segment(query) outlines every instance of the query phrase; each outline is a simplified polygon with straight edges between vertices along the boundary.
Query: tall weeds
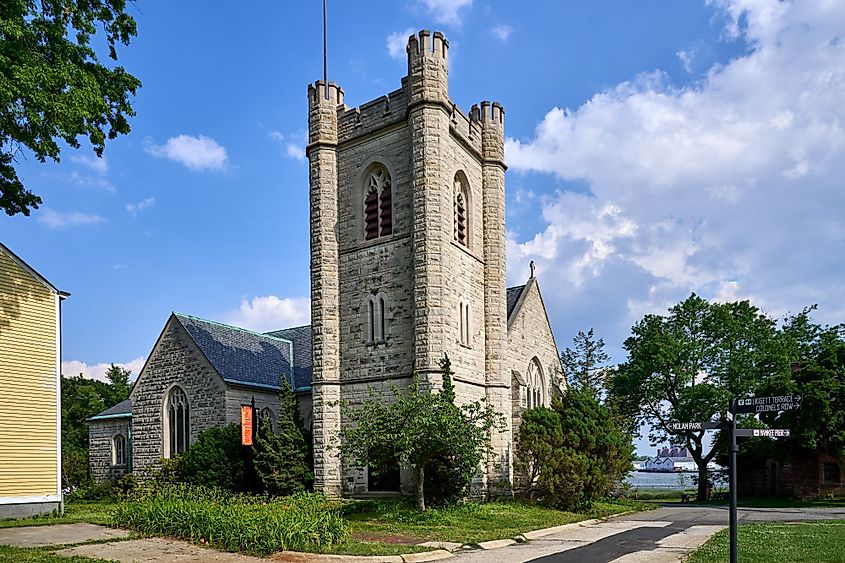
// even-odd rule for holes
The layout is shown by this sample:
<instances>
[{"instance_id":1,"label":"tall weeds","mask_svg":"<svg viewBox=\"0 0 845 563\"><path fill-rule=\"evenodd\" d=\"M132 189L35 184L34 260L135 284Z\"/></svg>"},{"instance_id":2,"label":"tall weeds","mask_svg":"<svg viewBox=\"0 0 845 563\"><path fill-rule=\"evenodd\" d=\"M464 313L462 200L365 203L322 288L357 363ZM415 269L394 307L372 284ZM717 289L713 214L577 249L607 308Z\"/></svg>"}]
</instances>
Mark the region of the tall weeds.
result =
<instances>
[{"instance_id":1,"label":"tall weeds","mask_svg":"<svg viewBox=\"0 0 845 563\"><path fill-rule=\"evenodd\" d=\"M262 496L233 494L198 486L174 484L139 491L119 504L113 515L113 525L128 528L150 535L165 535L207 544L220 549L264 555L283 550L310 551L341 542L348 537L349 532L337 505L318 494L299 494L283 498L271 498Z\"/></svg>"}]
</instances>

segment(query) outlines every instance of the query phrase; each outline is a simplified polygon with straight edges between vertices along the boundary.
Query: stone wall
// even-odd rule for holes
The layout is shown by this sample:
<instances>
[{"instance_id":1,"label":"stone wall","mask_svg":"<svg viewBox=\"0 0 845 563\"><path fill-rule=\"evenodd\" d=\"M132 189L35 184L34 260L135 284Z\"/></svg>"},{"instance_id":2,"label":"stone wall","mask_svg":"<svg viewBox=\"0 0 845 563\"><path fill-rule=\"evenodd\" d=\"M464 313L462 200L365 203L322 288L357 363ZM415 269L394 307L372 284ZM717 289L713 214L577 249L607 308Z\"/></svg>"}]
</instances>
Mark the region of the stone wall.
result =
<instances>
[{"instance_id":1,"label":"stone wall","mask_svg":"<svg viewBox=\"0 0 845 563\"><path fill-rule=\"evenodd\" d=\"M129 417L112 419L89 421L89 470L94 483L100 483L119 478L128 471L127 465L113 465L114 460L112 443L115 436L121 434L127 439L127 447L131 447L129 428L131 420ZM127 456L131 456L131 452L127 451Z\"/></svg>"},{"instance_id":2,"label":"stone wall","mask_svg":"<svg viewBox=\"0 0 845 563\"><path fill-rule=\"evenodd\" d=\"M175 316L171 316L152 352L131 393L132 411L132 438L133 471L141 477L148 477L165 455L162 430L165 396L174 385L180 385L185 392L189 401L191 443L195 442L199 433L208 428L225 424L227 419L226 406L226 385L199 350Z\"/></svg>"},{"instance_id":3,"label":"stone wall","mask_svg":"<svg viewBox=\"0 0 845 563\"><path fill-rule=\"evenodd\" d=\"M545 385L545 401L548 405L550 399L556 391L566 386L555 341L548 320L536 278L531 277L524 288L515 312L509 323L506 369L509 375L516 371L524 381L530 362L535 356L539 360ZM512 391L513 417L513 434L517 436L521 413L527 405L527 397L524 386L520 390L515 387Z\"/></svg>"},{"instance_id":4,"label":"stone wall","mask_svg":"<svg viewBox=\"0 0 845 563\"><path fill-rule=\"evenodd\" d=\"M422 31L408 40L408 76L402 79L402 89L353 109L345 105L341 87L319 83L309 87L309 142L311 213L314 437L316 489L332 494L359 494L366 485L366 473L342 463L325 448L344 424L340 410L332 403L338 398L356 403L372 389L387 394L392 385L405 385L412 373L418 373L424 385L441 386L438 362L448 353L453 364L458 402L486 399L510 419L510 381L502 363L506 339L506 300L504 288L504 212L503 113L500 106L475 108L468 118L448 97L448 42L441 34ZM392 233L365 241L364 218L365 184L374 165L383 165L391 175ZM468 188L468 243L465 247L454 240L455 178L464 177ZM374 294L385 298L385 338L370 343L367 328L367 299ZM510 431L493 438L500 466L497 476L509 479ZM461 342L461 302L470 305L470 342ZM490 171L484 172L483 137L486 141ZM496 267L485 269L486 258L493 257ZM496 281L488 289L484 277L494 275ZM494 334L494 351L487 343L488 334Z\"/></svg>"}]
</instances>

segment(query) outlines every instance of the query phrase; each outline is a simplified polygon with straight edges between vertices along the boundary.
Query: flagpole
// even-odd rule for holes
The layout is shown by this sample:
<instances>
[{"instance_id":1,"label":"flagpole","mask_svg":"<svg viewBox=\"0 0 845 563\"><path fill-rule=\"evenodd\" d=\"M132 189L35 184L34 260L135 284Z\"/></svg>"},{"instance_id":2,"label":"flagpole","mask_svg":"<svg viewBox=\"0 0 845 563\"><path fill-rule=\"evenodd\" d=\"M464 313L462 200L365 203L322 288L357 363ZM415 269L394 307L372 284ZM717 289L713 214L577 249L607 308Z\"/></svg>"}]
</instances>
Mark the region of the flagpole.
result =
<instances>
[{"instance_id":1,"label":"flagpole","mask_svg":"<svg viewBox=\"0 0 845 563\"><path fill-rule=\"evenodd\" d=\"M329 92L327 76L327 24L326 26L327 18L327 0L323 0L323 55L324 77L324 83L325 99L329 100Z\"/></svg>"}]
</instances>

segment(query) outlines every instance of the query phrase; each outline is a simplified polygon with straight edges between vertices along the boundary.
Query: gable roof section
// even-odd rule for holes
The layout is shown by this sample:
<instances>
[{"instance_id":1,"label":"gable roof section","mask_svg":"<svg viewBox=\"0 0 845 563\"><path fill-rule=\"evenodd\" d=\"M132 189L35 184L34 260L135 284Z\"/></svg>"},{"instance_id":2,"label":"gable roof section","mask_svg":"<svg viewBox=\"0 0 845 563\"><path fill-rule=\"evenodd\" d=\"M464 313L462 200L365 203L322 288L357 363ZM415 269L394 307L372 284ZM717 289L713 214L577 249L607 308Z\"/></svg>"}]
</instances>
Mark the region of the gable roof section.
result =
<instances>
[{"instance_id":1,"label":"gable roof section","mask_svg":"<svg viewBox=\"0 0 845 563\"><path fill-rule=\"evenodd\" d=\"M312 381L312 329L311 325L305 325L265 333L268 335L289 340L293 343L294 379L294 391L305 391L310 389Z\"/></svg>"},{"instance_id":2,"label":"gable roof section","mask_svg":"<svg viewBox=\"0 0 845 563\"><path fill-rule=\"evenodd\" d=\"M507 318L510 320L516 308L516 306L519 301L524 289L525 289L526 285L518 286L507 288L506 292L507 300Z\"/></svg>"},{"instance_id":3,"label":"gable roof section","mask_svg":"<svg viewBox=\"0 0 845 563\"><path fill-rule=\"evenodd\" d=\"M131 400L127 399L107 409L88 419L89 421L109 419L126 418L131 418Z\"/></svg>"},{"instance_id":4,"label":"gable roof section","mask_svg":"<svg viewBox=\"0 0 845 563\"><path fill-rule=\"evenodd\" d=\"M71 295L69 293L58 289L45 278L1 242L0 243L0 250L8 256L23 269L47 288L56 293L63 299Z\"/></svg>"},{"instance_id":5,"label":"gable roof section","mask_svg":"<svg viewBox=\"0 0 845 563\"><path fill-rule=\"evenodd\" d=\"M175 312L174 315L185 329L209 362L226 383L278 390L284 376L290 383L294 378L295 366L290 365L294 344L288 339L260 333Z\"/></svg>"}]
</instances>

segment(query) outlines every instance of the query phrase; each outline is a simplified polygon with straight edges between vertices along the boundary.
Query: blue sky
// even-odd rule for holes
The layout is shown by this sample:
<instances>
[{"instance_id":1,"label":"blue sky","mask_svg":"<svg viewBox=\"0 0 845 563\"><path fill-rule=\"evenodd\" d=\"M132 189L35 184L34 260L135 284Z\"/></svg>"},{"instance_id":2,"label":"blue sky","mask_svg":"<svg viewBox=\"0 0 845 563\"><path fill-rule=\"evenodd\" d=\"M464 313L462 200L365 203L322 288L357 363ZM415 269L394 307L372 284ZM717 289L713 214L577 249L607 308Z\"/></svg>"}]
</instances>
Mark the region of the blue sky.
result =
<instances>
[{"instance_id":1,"label":"blue sky","mask_svg":"<svg viewBox=\"0 0 845 563\"><path fill-rule=\"evenodd\" d=\"M348 105L358 105L397 88L405 70L404 43L409 33L422 28L442 30L450 41L450 95L464 109L485 98L501 101L506 109L509 284L522 284L534 259L559 346L565 347L579 329L596 328L616 362L624 360L621 344L633 324L646 312L661 312L693 291L712 299L749 299L776 317L818 302L820 322L845 321L842 266L845 153L845 16L843 3L752 0L601 2L434 0L343 2L329 0L329 75L344 88ZM138 371L172 309L264 331L308 322L308 183L305 153L307 84L321 77L321 1L301 0L227 5L203 2L139 2L130 8L138 22L139 37L120 53L120 63L142 80L131 134L108 144L102 161L87 150L64 150L61 164L19 163L24 182L45 200L31 217L0 217L0 239L59 287L73 293L63 308L65 372L97 377L111 361Z\"/></svg>"}]
</instances>

